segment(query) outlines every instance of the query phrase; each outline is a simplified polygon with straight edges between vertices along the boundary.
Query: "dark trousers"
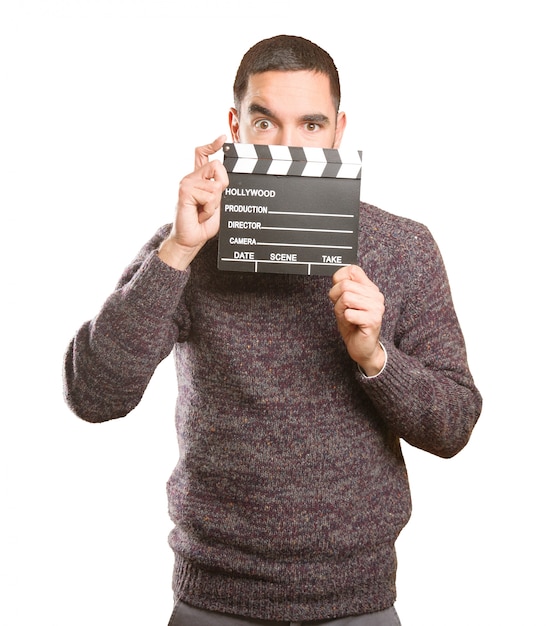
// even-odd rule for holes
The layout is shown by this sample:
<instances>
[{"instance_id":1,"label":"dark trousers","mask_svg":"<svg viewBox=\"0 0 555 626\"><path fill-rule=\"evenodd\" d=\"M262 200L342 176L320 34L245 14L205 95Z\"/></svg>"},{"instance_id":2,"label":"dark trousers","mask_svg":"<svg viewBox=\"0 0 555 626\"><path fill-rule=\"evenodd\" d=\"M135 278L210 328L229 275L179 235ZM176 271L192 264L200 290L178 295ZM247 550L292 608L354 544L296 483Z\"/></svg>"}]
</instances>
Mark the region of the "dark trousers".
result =
<instances>
[{"instance_id":1,"label":"dark trousers","mask_svg":"<svg viewBox=\"0 0 555 626\"><path fill-rule=\"evenodd\" d=\"M198 609L179 601L175 607L169 622L168 626L252 626L256 625L265 626L322 626L326 625L335 626L401 626L397 613L393 607L380 612L363 615L340 618L336 619L298 622L282 621L271 621L242 617Z\"/></svg>"}]
</instances>

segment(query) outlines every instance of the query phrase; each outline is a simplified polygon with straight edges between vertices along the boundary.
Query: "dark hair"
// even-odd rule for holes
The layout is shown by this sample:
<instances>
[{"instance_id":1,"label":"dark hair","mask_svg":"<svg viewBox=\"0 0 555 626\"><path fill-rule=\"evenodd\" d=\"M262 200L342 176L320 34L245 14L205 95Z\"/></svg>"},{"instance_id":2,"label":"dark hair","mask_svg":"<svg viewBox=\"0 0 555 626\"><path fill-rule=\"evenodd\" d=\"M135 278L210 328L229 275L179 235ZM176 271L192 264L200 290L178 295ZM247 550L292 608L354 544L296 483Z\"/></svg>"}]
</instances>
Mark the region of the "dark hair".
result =
<instances>
[{"instance_id":1,"label":"dark hair","mask_svg":"<svg viewBox=\"0 0 555 626\"><path fill-rule=\"evenodd\" d=\"M239 112L240 104L246 92L251 75L268 71L296 71L305 70L323 73L329 77L331 94L337 111L339 110L340 98L340 84L338 72L333 60L327 52L312 42L301 37L285 35L279 35L274 37L260 41L248 50L241 61L236 76L233 88L235 107Z\"/></svg>"}]
</instances>

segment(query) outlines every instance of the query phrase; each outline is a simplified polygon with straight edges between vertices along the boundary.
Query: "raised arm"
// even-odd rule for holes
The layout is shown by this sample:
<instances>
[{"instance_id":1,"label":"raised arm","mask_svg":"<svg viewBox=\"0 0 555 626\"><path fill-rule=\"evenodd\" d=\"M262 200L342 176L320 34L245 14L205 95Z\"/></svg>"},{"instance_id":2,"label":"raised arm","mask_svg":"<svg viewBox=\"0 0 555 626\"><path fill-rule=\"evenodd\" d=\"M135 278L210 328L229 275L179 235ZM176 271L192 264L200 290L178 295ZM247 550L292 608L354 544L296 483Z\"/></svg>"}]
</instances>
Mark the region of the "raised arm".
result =
<instances>
[{"instance_id":1,"label":"raised arm","mask_svg":"<svg viewBox=\"0 0 555 626\"><path fill-rule=\"evenodd\" d=\"M157 366L171 351L176 341L186 338L189 326L187 309L179 302L189 275L188 266L205 243L218 233L221 194L228 182L227 174L220 161L209 161L209 156L220 149L226 137L221 137L212 143L197 149L195 155L195 170L181 181L174 223L160 230L142 250L120 279L116 289L106 301L96 317L82 325L69 345L65 356L64 379L64 393L67 403L74 412L85 420L97 422L124 416L138 404Z\"/></svg>"}]
</instances>

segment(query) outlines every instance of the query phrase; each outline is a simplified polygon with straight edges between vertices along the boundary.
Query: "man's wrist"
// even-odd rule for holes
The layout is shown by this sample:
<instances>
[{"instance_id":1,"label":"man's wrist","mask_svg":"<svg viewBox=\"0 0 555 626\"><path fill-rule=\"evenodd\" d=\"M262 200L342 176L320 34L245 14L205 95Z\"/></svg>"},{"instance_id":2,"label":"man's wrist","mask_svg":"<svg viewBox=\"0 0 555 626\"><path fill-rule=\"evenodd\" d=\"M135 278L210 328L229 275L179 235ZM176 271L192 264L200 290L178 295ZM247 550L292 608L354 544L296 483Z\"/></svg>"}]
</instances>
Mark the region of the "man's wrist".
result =
<instances>
[{"instance_id":1,"label":"man's wrist","mask_svg":"<svg viewBox=\"0 0 555 626\"><path fill-rule=\"evenodd\" d=\"M387 352L384 346L380 340L371 358L362 362L358 363L359 370L364 377L369 378L373 378L380 375L385 369L387 362Z\"/></svg>"},{"instance_id":2,"label":"man's wrist","mask_svg":"<svg viewBox=\"0 0 555 626\"><path fill-rule=\"evenodd\" d=\"M187 268L197 254L201 247L193 248L186 247L180 244L170 235L167 239L163 241L158 250L158 256L164 263L175 269L183 271Z\"/></svg>"}]
</instances>

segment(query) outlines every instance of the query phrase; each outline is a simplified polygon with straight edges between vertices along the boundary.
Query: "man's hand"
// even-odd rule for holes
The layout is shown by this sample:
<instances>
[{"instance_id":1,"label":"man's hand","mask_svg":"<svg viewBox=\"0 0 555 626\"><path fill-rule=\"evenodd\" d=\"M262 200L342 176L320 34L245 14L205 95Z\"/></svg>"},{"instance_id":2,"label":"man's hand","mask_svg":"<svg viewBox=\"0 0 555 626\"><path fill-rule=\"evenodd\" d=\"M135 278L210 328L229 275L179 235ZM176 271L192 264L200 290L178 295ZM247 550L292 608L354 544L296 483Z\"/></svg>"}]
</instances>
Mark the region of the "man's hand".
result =
<instances>
[{"instance_id":1,"label":"man's hand","mask_svg":"<svg viewBox=\"0 0 555 626\"><path fill-rule=\"evenodd\" d=\"M175 217L171 233L159 248L159 255L162 261L177 269L184 270L206 242L218 233L220 222L220 205L222 192L227 186L229 182L226 170L220 161L210 161L208 157L221 149L227 137L221 136L212 143L196 148L195 153L195 170L183 178L180 184Z\"/></svg>"},{"instance_id":2,"label":"man's hand","mask_svg":"<svg viewBox=\"0 0 555 626\"><path fill-rule=\"evenodd\" d=\"M339 330L351 357L365 372L369 376L379 373L383 367L385 360L385 355L379 341L382 319L385 309L383 296L376 285L370 280L359 266L351 265L340 269L332 276L333 286L329 292L329 296L334 305L334 310Z\"/></svg>"}]
</instances>

